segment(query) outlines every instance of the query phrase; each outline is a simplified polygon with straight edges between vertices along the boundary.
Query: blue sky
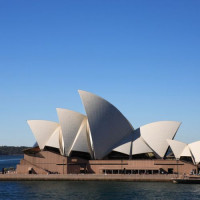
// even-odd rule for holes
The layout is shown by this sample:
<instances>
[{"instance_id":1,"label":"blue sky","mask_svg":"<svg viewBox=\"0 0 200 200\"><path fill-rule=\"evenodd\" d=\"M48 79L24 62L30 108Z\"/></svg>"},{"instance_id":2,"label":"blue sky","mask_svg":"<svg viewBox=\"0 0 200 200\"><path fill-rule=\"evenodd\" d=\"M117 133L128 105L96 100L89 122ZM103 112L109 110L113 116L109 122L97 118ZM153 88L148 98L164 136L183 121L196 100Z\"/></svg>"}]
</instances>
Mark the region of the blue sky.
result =
<instances>
[{"instance_id":1,"label":"blue sky","mask_svg":"<svg viewBox=\"0 0 200 200\"><path fill-rule=\"evenodd\" d=\"M92 92L108 100L123 113L135 128L148 123L161 120L173 120L183 122L175 139L185 142L192 142L200 139L200 132L199 128L200 120L200 22L200 1L170 0L163 1L157 0L104 0L79 1L25 0L0 0L0 145L24 145L31 146L35 140L26 122L29 119L42 119L58 121L56 107L66 108L85 113L78 94L77 90L80 89Z\"/></svg>"}]
</instances>

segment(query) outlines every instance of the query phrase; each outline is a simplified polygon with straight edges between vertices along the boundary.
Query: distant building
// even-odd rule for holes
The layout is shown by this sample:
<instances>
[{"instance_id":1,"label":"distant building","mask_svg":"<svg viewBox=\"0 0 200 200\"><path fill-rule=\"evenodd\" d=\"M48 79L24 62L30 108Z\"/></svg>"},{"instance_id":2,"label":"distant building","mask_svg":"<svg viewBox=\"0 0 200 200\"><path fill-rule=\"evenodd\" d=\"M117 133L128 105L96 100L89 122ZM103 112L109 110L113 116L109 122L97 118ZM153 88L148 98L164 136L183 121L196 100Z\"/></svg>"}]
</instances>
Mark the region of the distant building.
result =
<instances>
[{"instance_id":1,"label":"distant building","mask_svg":"<svg viewBox=\"0 0 200 200\"><path fill-rule=\"evenodd\" d=\"M161 121L148 124L141 127L135 130L130 123L116 107L104 99L89 92L78 90L87 115L85 115L70 110L59 108L57 110L59 123L42 120L29 120L28 123L37 141L33 148L24 151L24 158L17 167L17 173L21 174L34 173L38 174L57 173L61 174L80 173L111 174L140 174L145 173L149 174L168 173L170 174L175 173L186 174L199 172L198 165L200 161L200 141L188 145L177 141L173 140L181 124L180 122L172 121Z\"/></svg>"}]
</instances>

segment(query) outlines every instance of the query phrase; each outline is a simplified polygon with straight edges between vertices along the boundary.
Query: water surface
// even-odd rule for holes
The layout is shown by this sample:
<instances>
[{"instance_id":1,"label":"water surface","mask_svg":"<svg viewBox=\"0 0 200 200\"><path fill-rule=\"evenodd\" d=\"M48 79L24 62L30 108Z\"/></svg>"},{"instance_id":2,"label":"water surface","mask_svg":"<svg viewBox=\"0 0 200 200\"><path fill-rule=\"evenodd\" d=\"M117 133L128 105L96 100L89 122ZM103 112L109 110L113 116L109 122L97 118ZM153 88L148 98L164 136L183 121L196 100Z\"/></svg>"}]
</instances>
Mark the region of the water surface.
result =
<instances>
[{"instance_id":1,"label":"water surface","mask_svg":"<svg viewBox=\"0 0 200 200\"><path fill-rule=\"evenodd\" d=\"M0 170L1 172L2 168L9 168L11 167L16 168L16 165L19 164L20 161L23 157L23 155L0 155Z\"/></svg>"},{"instance_id":2,"label":"water surface","mask_svg":"<svg viewBox=\"0 0 200 200\"><path fill-rule=\"evenodd\" d=\"M174 199L179 200L188 199L200 199L200 185L189 185L168 183L134 182L120 182L86 181L24 181L22 182L0 182L0 191L1 199L53 199L61 199L80 200L84 199L89 200L107 200L114 199L112 200L125 199L167 199Z\"/></svg>"}]
</instances>

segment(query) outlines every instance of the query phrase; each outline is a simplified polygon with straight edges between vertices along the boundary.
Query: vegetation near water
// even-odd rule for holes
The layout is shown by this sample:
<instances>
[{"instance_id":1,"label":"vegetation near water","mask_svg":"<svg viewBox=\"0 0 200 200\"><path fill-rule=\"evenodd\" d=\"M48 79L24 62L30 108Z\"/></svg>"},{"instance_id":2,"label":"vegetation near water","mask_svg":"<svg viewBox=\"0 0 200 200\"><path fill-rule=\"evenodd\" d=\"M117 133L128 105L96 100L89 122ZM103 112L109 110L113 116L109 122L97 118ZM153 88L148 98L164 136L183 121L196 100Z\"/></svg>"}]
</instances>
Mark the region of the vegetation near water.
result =
<instances>
[{"instance_id":1,"label":"vegetation near water","mask_svg":"<svg viewBox=\"0 0 200 200\"><path fill-rule=\"evenodd\" d=\"M31 147L21 146L18 147L14 146L0 146L0 155L21 155L23 154L23 150L28 149L26 148L30 148Z\"/></svg>"}]
</instances>

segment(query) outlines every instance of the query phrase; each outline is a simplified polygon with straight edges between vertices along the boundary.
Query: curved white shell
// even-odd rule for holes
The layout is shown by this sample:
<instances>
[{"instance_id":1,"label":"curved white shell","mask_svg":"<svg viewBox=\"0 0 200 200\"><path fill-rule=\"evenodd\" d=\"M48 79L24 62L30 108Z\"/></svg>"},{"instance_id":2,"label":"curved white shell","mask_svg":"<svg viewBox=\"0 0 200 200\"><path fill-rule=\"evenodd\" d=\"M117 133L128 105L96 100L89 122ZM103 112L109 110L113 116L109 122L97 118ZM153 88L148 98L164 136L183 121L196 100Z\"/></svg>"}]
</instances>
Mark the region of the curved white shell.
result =
<instances>
[{"instance_id":1,"label":"curved white shell","mask_svg":"<svg viewBox=\"0 0 200 200\"><path fill-rule=\"evenodd\" d=\"M94 151L95 157L97 159L101 159L113 150L122 139L126 136L133 132L133 128L132 127L128 121L121 113L118 109L111 104L109 102L102 98L89 92L79 90L79 93L86 111L90 128Z\"/></svg>"}]
</instances>

